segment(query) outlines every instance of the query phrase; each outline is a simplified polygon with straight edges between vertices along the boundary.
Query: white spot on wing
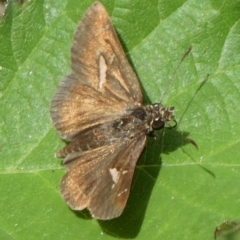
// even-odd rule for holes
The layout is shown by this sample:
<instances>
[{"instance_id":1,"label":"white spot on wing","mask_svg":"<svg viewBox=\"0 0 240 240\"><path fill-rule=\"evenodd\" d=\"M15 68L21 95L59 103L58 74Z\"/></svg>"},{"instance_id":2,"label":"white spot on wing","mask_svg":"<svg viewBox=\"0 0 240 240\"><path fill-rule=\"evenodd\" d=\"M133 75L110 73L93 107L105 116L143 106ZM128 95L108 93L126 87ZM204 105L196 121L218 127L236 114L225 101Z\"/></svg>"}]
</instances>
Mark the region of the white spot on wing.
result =
<instances>
[{"instance_id":1,"label":"white spot on wing","mask_svg":"<svg viewBox=\"0 0 240 240\"><path fill-rule=\"evenodd\" d=\"M101 52L98 50L96 50L96 55L99 56L101 55Z\"/></svg>"},{"instance_id":2,"label":"white spot on wing","mask_svg":"<svg viewBox=\"0 0 240 240\"><path fill-rule=\"evenodd\" d=\"M102 89L103 85L106 81L106 73L107 67L106 62L103 56L101 55L100 54L99 61L99 89Z\"/></svg>"},{"instance_id":3,"label":"white spot on wing","mask_svg":"<svg viewBox=\"0 0 240 240\"><path fill-rule=\"evenodd\" d=\"M119 197L122 195L122 194L127 192L129 190L127 188L125 189L116 196Z\"/></svg>"},{"instance_id":4,"label":"white spot on wing","mask_svg":"<svg viewBox=\"0 0 240 240\"><path fill-rule=\"evenodd\" d=\"M117 183L119 179L119 170L118 172L116 168L110 168L109 171L111 176L114 183Z\"/></svg>"},{"instance_id":5,"label":"white spot on wing","mask_svg":"<svg viewBox=\"0 0 240 240\"><path fill-rule=\"evenodd\" d=\"M113 54L109 60L109 63L112 64L114 60L115 56L115 54Z\"/></svg>"},{"instance_id":6,"label":"white spot on wing","mask_svg":"<svg viewBox=\"0 0 240 240\"><path fill-rule=\"evenodd\" d=\"M101 34L108 30L109 30L109 25L107 24L104 28L100 28L99 30L99 34Z\"/></svg>"}]
</instances>

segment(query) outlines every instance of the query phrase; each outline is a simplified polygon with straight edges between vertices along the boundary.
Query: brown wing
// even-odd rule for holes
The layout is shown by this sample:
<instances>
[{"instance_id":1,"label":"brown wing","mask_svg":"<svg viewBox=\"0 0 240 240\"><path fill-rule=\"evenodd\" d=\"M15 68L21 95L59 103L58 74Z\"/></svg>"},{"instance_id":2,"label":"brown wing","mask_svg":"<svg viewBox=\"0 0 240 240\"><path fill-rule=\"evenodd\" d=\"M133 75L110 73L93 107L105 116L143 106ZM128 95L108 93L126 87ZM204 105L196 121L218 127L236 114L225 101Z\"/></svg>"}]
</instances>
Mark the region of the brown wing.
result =
<instances>
[{"instance_id":1,"label":"brown wing","mask_svg":"<svg viewBox=\"0 0 240 240\"><path fill-rule=\"evenodd\" d=\"M61 184L61 192L63 197L70 207L75 210L81 210L85 208L88 208L92 215L94 217L98 219L109 219L117 217L121 214L126 204L129 194L134 170L138 159L145 145L147 135L143 134L137 138L126 141L120 141L112 145L107 145L93 150L80 153L74 153L68 156L66 165L69 169L69 171L64 177Z\"/></svg>"},{"instance_id":2,"label":"brown wing","mask_svg":"<svg viewBox=\"0 0 240 240\"><path fill-rule=\"evenodd\" d=\"M88 128L113 119L113 116L122 116L127 108L133 108L142 104L142 94L138 80L129 63L125 55L109 17L105 9L101 3L96 2L88 10L82 20L75 34L71 53L72 69L72 73L63 79L55 95L51 105L51 116L54 124L63 139L71 141L76 134Z\"/></svg>"}]
</instances>

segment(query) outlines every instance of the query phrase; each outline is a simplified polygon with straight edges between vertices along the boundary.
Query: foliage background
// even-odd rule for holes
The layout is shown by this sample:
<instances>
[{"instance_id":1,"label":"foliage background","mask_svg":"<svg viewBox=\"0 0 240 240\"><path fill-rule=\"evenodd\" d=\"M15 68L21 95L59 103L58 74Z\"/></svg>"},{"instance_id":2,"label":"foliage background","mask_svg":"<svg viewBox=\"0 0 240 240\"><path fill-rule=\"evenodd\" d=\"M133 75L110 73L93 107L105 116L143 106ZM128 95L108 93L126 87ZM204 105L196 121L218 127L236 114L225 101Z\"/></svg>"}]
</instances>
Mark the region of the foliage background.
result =
<instances>
[{"instance_id":1,"label":"foliage background","mask_svg":"<svg viewBox=\"0 0 240 240\"><path fill-rule=\"evenodd\" d=\"M240 42L240 0L176 0L172 1L162 0L106 0L102 1L111 17L131 63L139 77L144 90L146 102L159 102L165 90L164 104L176 106L176 116L179 121L178 130L165 130L163 139L150 139L137 167L128 204L124 213L120 218L109 221L98 221L91 219L87 211L76 213L71 211L63 201L59 192L59 183L65 171L61 164L61 160L54 158L54 153L64 145L53 128L49 114L49 106L57 85L65 75L70 72L70 48L74 32L83 14L93 1L87 0L32 0L20 4L14 1L10 2L5 15L0 24L0 150L1 154L0 167L0 239L111 239L115 238L160 239L213 239L215 227L225 220L239 220L240 198L240 130L239 126L240 112L239 104L240 100ZM176 75L172 75L185 51L192 45L194 49L182 64ZM199 151L186 141L186 135L198 143Z\"/></svg>"}]
</instances>

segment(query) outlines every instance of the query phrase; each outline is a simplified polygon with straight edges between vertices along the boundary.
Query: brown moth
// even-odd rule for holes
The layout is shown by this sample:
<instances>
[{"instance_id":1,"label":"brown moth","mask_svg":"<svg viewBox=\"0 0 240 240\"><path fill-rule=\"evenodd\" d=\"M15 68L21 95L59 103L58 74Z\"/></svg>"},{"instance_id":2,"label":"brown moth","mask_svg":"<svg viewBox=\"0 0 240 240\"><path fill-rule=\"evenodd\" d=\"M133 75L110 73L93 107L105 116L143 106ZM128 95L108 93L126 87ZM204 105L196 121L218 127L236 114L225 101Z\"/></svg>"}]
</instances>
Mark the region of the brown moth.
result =
<instances>
[{"instance_id":1,"label":"brown moth","mask_svg":"<svg viewBox=\"0 0 240 240\"><path fill-rule=\"evenodd\" d=\"M162 129L165 125L174 120L173 107L164 108L160 103L144 106L140 84L125 55L107 12L101 3L95 1L86 12L75 34L71 51L71 66L72 72L64 78L58 87L51 104L51 115L53 123L61 138L68 142L68 145L56 153L57 158L65 158L63 163L68 171L61 181L61 194L68 205L74 210L88 209L93 217L97 219L111 219L120 216L124 209L129 196L131 184L136 164L145 146L147 135L152 134L155 130Z\"/></svg>"}]
</instances>

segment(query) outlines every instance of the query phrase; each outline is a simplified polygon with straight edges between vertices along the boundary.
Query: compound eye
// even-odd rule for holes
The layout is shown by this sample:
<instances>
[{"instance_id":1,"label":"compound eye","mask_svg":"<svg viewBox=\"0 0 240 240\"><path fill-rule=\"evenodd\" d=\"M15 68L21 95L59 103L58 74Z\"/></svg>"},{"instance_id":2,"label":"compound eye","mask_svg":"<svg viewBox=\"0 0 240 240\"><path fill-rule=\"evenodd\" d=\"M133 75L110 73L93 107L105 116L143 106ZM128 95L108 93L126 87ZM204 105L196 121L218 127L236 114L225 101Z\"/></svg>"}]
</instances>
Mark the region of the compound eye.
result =
<instances>
[{"instance_id":1,"label":"compound eye","mask_svg":"<svg viewBox=\"0 0 240 240\"><path fill-rule=\"evenodd\" d=\"M158 119L159 120L155 120L152 124L152 128L155 130L159 130L163 128L164 128L164 122L162 120Z\"/></svg>"}]
</instances>

